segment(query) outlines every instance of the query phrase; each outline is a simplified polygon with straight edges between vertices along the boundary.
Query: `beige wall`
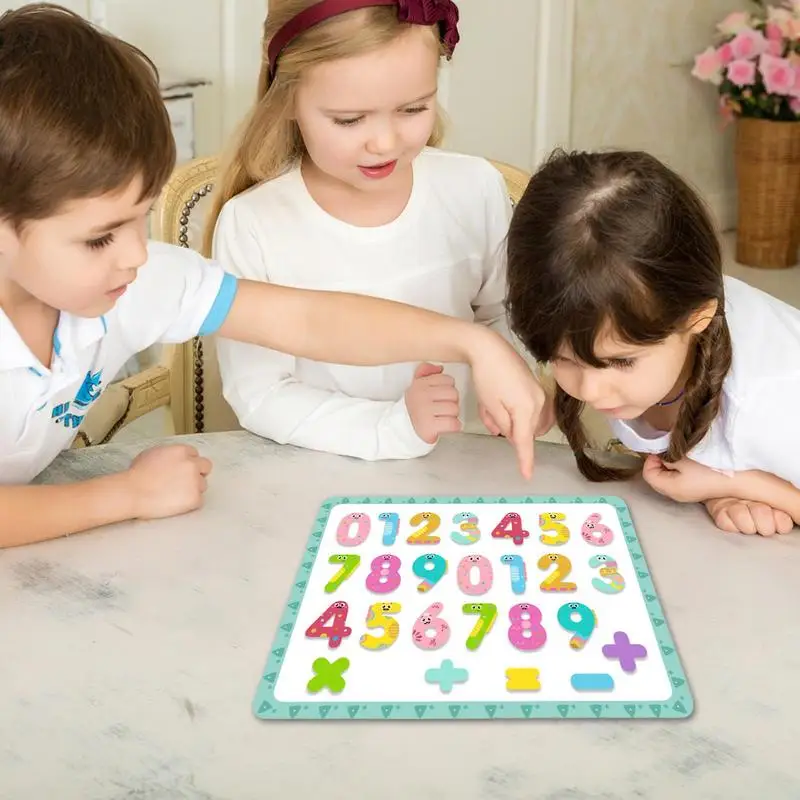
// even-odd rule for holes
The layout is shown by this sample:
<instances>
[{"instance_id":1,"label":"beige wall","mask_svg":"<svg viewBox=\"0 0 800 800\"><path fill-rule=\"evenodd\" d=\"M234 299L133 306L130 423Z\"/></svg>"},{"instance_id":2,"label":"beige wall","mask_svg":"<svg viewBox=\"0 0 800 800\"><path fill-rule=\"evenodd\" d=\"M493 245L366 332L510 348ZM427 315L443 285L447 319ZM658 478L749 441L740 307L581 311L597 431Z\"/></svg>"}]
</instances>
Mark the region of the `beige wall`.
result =
<instances>
[{"instance_id":1,"label":"beige wall","mask_svg":"<svg viewBox=\"0 0 800 800\"><path fill-rule=\"evenodd\" d=\"M249 107L254 97L260 59L260 33L267 6L264 0L110 0L90 0L90 9L96 14L102 14L104 23L111 32L140 46L156 63L164 78L202 78L210 84L196 89L196 148L198 156L207 156L219 151Z\"/></svg>"},{"instance_id":2,"label":"beige wall","mask_svg":"<svg viewBox=\"0 0 800 800\"><path fill-rule=\"evenodd\" d=\"M539 34L539 0L458 0L460 41L453 58L442 70L442 101L449 118L444 146L449 149L505 161L530 170L535 127L536 85L534 80L514 80L520 76L532 76L536 74Z\"/></svg>"},{"instance_id":3,"label":"beige wall","mask_svg":"<svg viewBox=\"0 0 800 800\"><path fill-rule=\"evenodd\" d=\"M721 134L716 109L717 97L713 87L690 77L692 58L710 44L716 23L730 11L748 8L745 0L577 0L573 70L571 146L580 149L617 147L646 149L661 158L693 183L705 197L725 230L735 223L735 194L731 130Z\"/></svg>"}]
</instances>

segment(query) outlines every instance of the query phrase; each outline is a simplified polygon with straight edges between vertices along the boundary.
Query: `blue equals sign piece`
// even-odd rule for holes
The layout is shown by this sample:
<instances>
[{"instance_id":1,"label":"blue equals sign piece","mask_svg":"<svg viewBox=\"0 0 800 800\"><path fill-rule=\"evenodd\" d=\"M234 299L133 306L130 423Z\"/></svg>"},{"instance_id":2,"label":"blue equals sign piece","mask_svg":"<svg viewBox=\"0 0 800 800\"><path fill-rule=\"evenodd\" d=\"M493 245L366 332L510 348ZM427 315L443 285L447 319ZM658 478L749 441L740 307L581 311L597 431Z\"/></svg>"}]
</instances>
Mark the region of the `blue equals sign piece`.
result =
<instances>
[{"instance_id":1,"label":"blue equals sign piece","mask_svg":"<svg viewBox=\"0 0 800 800\"><path fill-rule=\"evenodd\" d=\"M583 692L610 691L614 689L614 681L611 675L604 673L588 673L586 674L574 674L571 679L572 688L576 691Z\"/></svg>"}]
</instances>

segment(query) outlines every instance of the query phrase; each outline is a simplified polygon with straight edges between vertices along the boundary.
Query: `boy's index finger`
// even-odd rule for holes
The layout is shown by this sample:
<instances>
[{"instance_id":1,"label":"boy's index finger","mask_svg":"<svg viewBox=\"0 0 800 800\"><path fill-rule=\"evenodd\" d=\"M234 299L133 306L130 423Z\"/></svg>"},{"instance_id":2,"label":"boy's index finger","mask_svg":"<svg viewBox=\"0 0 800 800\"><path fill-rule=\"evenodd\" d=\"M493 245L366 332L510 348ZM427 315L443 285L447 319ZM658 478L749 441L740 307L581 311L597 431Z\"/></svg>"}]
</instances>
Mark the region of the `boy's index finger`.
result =
<instances>
[{"instance_id":1,"label":"boy's index finger","mask_svg":"<svg viewBox=\"0 0 800 800\"><path fill-rule=\"evenodd\" d=\"M512 424L511 439L516 450L520 470L524 478L528 481L532 476L534 465L534 431L531 419L520 420L512 418Z\"/></svg>"}]
</instances>

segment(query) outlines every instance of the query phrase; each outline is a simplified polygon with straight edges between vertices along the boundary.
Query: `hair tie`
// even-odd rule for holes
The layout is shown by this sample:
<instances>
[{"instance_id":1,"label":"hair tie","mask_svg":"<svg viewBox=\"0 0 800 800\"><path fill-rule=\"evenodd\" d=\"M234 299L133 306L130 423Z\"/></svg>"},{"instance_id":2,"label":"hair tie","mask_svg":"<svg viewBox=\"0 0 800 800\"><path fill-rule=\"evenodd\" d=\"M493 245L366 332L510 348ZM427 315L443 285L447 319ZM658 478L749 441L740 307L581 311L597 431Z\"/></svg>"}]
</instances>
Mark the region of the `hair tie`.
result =
<instances>
[{"instance_id":1,"label":"hair tie","mask_svg":"<svg viewBox=\"0 0 800 800\"><path fill-rule=\"evenodd\" d=\"M299 35L323 21L350 11L368 7L387 6L396 6L399 22L428 26L438 24L440 32L441 40L447 49L447 58L451 57L460 38L458 31L459 11L453 0L321 0L298 14L281 27L269 42L268 55L270 76L274 78L279 55L286 46Z\"/></svg>"},{"instance_id":2,"label":"hair tie","mask_svg":"<svg viewBox=\"0 0 800 800\"><path fill-rule=\"evenodd\" d=\"M663 401L655 403L654 405L660 407L665 407L670 406L674 404L684 396L685 392L685 387L673 398L667 401Z\"/></svg>"}]
</instances>

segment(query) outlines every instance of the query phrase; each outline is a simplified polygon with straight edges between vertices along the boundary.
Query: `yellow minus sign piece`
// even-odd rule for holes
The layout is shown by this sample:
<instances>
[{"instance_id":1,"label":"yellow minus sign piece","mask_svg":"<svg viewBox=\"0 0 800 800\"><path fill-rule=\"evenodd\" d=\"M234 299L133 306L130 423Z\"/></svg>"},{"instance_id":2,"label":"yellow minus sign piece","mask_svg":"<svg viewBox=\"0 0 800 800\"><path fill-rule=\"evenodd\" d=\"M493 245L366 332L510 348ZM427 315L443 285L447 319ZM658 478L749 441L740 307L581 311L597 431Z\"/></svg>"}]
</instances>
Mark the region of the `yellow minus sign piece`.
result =
<instances>
[{"instance_id":1,"label":"yellow minus sign piece","mask_svg":"<svg viewBox=\"0 0 800 800\"><path fill-rule=\"evenodd\" d=\"M505 673L507 680L506 689L509 691L539 691L541 687L539 679L539 670L531 668L508 668Z\"/></svg>"}]
</instances>

